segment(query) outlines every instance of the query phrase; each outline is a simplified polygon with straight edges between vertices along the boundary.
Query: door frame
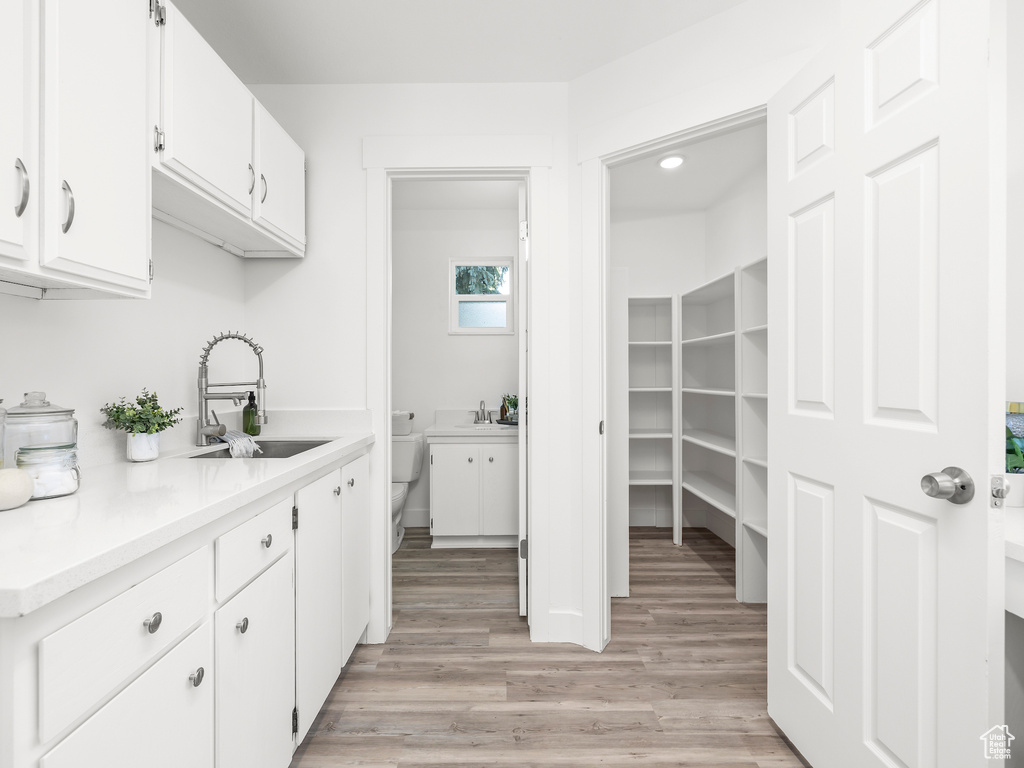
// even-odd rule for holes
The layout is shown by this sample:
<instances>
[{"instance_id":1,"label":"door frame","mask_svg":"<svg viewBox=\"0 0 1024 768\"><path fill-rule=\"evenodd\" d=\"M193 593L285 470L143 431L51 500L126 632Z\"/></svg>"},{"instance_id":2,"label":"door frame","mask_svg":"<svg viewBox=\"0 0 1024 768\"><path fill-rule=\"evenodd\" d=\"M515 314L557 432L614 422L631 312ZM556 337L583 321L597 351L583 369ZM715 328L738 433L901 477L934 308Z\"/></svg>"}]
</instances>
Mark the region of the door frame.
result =
<instances>
[{"instance_id":1,"label":"door frame","mask_svg":"<svg viewBox=\"0 0 1024 768\"><path fill-rule=\"evenodd\" d=\"M398 179L525 180L530 200L531 256L544 250L537 247L537 236L547 232L546 209L548 175L551 164L551 138L546 136L469 137L463 136L431 137L365 137L363 144L363 167L366 174L366 405L377 440L371 449L370 488L371 538L371 601L366 643L384 643L392 627L392 580L390 490L391 480L391 261L391 183ZM535 521L533 500L538 494L532 468L539 453L533 440L528 456L528 465L519 467L520 477L526 477L526 492L519 504L525 504L531 538L529 586L531 638L547 631L546 614L547 570L535 554L546 549L545 529ZM545 393L532 380L529 385L535 401ZM533 350L520 350L520 358L532 359ZM518 335L521 348L527 342L525 333ZM526 294L529 306L529 285L519 286Z\"/></svg>"}]
</instances>

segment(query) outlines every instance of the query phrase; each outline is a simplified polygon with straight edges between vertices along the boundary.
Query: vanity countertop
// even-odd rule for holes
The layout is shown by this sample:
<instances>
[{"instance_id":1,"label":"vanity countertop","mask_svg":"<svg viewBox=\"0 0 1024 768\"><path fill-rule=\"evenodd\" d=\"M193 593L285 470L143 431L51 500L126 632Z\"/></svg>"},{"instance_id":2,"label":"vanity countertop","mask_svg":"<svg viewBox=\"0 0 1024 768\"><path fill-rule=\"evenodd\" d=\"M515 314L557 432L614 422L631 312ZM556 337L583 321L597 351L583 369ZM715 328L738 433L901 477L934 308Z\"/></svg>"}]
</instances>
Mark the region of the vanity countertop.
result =
<instances>
[{"instance_id":1,"label":"vanity countertop","mask_svg":"<svg viewBox=\"0 0 1024 768\"><path fill-rule=\"evenodd\" d=\"M435 423L423 430L427 442L444 442L448 443L463 442L518 442L519 427L494 423L474 424L476 412L472 410L450 409L440 409L435 412Z\"/></svg>"},{"instance_id":2,"label":"vanity countertop","mask_svg":"<svg viewBox=\"0 0 1024 768\"><path fill-rule=\"evenodd\" d=\"M86 469L78 492L62 498L32 501L17 509L0 511L0 619L21 616L205 526L223 516L299 480L368 452L375 439L371 432L360 432L336 438L288 459L190 459L201 448L143 463L118 462ZM269 439L317 439L310 436L275 436Z\"/></svg>"}]
</instances>

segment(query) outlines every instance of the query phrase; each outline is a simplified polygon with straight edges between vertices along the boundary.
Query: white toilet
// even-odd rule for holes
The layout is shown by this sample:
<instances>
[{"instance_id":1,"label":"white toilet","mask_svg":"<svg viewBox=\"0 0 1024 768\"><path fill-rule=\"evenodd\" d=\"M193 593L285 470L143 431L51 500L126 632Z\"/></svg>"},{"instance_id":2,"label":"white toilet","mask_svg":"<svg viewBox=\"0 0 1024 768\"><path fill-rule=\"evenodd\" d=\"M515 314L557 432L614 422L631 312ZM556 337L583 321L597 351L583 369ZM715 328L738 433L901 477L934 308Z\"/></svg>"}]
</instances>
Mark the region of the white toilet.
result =
<instances>
[{"instance_id":1,"label":"white toilet","mask_svg":"<svg viewBox=\"0 0 1024 768\"><path fill-rule=\"evenodd\" d=\"M404 534L404 529L401 525L402 511L408 495L409 483L418 479L421 473L423 454L423 433L412 433L407 435L392 435L392 472L391 495L392 529L392 554L398 549Z\"/></svg>"}]
</instances>

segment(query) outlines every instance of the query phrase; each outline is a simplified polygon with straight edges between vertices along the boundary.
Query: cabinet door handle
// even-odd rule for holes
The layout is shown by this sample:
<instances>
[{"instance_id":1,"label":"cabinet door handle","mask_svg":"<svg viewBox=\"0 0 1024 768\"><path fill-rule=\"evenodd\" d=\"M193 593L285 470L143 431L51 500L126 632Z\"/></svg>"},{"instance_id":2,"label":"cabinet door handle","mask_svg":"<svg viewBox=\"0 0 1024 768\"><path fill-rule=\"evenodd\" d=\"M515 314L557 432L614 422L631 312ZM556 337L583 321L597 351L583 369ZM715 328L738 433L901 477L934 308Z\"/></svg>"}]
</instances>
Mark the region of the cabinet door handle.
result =
<instances>
[{"instance_id":1,"label":"cabinet door handle","mask_svg":"<svg viewBox=\"0 0 1024 768\"><path fill-rule=\"evenodd\" d=\"M252 195L255 185L255 175L253 166L251 163L247 165L250 172L250 185L248 190L248 194Z\"/></svg>"},{"instance_id":2,"label":"cabinet door handle","mask_svg":"<svg viewBox=\"0 0 1024 768\"><path fill-rule=\"evenodd\" d=\"M262 540L261 538L261 543L264 547L268 549L271 547L273 539L272 534L267 534Z\"/></svg>"},{"instance_id":3,"label":"cabinet door handle","mask_svg":"<svg viewBox=\"0 0 1024 768\"><path fill-rule=\"evenodd\" d=\"M21 197L19 202L14 209L16 218L20 218L26 209L29 200L30 190L30 182L27 171L21 159L16 157L15 162L15 169L19 172L22 181L21 186Z\"/></svg>"},{"instance_id":4,"label":"cabinet door handle","mask_svg":"<svg viewBox=\"0 0 1024 768\"><path fill-rule=\"evenodd\" d=\"M192 683L193 687L199 687L203 680L205 675L204 667L199 667L195 672L189 675L189 681Z\"/></svg>"},{"instance_id":5,"label":"cabinet door handle","mask_svg":"<svg viewBox=\"0 0 1024 768\"><path fill-rule=\"evenodd\" d=\"M268 191L268 184L265 176L261 173L260 177L263 187L263 193L261 199L261 203L264 203L267 197Z\"/></svg>"},{"instance_id":6,"label":"cabinet door handle","mask_svg":"<svg viewBox=\"0 0 1024 768\"><path fill-rule=\"evenodd\" d=\"M155 612L151 617L144 620L143 625L147 630L149 634L153 634L157 632L162 622L162 614L159 612Z\"/></svg>"},{"instance_id":7,"label":"cabinet door handle","mask_svg":"<svg viewBox=\"0 0 1024 768\"><path fill-rule=\"evenodd\" d=\"M348 482L349 487L354 487L355 483L355 478L350 478Z\"/></svg>"},{"instance_id":8,"label":"cabinet door handle","mask_svg":"<svg viewBox=\"0 0 1024 768\"><path fill-rule=\"evenodd\" d=\"M469 463L471 463L473 462L473 458L471 457L469 457L468 460Z\"/></svg>"},{"instance_id":9,"label":"cabinet door handle","mask_svg":"<svg viewBox=\"0 0 1024 768\"><path fill-rule=\"evenodd\" d=\"M62 188L66 195L67 199L67 213L65 221L62 224L62 232L66 234L72 226L75 215L75 202L73 192L68 182L65 180L62 181Z\"/></svg>"},{"instance_id":10,"label":"cabinet door handle","mask_svg":"<svg viewBox=\"0 0 1024 768\"><path fill-rule=\"evenodd\" d=\"M236 623L236 628L241 634L245 634L249 625L248 617L244 617L240 622Z\"/></svg>"},{"instance_id":11,"label":"cabinet door handle","mask_svg":"<svg viewBox=\"0 0 1024 768\"><path fill-rule=\"evenodd\" d=\"M333 491L334 495L339 496L341 495L342 490L341 486L337 486Z\"/></svg>"},{"instance_id":12,"label":"cabinet door handle","mask_svg":"<svg viewBox=\"0 0 1024 768\"><path fill-rule=\"evenodd\" d=\"M493 457L489 457L489 459L488 459L490 463L493 463L494 459Z\"/></svg>"}]
</instances>

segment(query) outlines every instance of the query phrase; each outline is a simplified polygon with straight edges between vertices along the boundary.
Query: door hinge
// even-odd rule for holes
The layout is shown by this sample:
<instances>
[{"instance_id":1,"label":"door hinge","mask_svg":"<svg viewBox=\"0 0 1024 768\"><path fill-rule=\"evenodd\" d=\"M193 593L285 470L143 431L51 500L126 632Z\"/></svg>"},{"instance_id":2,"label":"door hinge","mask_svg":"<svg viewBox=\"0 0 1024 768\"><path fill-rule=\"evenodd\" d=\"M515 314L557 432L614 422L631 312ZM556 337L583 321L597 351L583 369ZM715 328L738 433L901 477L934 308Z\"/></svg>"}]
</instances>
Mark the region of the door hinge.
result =
<instances>
[{"instance_id":1,"label":"door hinge","mask_svg":"<svg viewBox=\"0 0 1024 768\"><path fill-rule=\"evenodd\" d=\"M154 128L154 152L162 151L165 147L165 133L155 125Z\"/></svg>"},{"instance_id":2,"label":"door hinge","mask_svg":"<svg viewBox=\"0 0 1024 768\"><path fill-rule=\"evenodd\" d=\"M292 717L292 734L295 735L298 733L298 712L297 708L293 708Z\"/></svg>"},{"instance_id":3,"label":"door hinge","mask_svg":"<svg viewBox=\"0 0 1024 768\"><path fill-rule=\"evenodd\" d=\"M605 422L606 421L602 420L599 423L599 434L604 436L605 432Z\"/></svg>"},{"instance_id":4,"label":"door hinge","mask_svg":"<svg viewBox=\"0 0 1024 768\"><path fill-rule=\"evenodd\" d=\"M993 508L1001 508L1004 504L1010 490L1008 482L1004 476L1000 475L993 475L990 482L991 494L991 503Z\"/></svg>"},{"instance_id":5,"label":"door hinge","mask_svg":"<svg viewBox=\"0 0 1024 768\"><path fill-rule=\"evenodd\" d=\"M154 263L151 257L149 260L149 283L152 283L154 278Z\"/></svg>"},{"instance_id":6,"label":"door hinge","mask_svg":"<svg viewBox=\"0 0 1024 768\"><path fill-rule=\"evenodd\" d=\"M524 560L528 559L528 538L525 538L519 541L519 557Z\"/></svg>"},{"instance_id":7,"label":"door hinge","mask_svg":"<svg viewBox=\"0 0 1024 768\"><path fill-rule=\"evenodd\" d=\"M150 16L153 20L155 25L159 27L166 24L166 5L161 4L158 0L150 0Z\"/></svg>"},{"instance_id":8,"label":"door hinge","mask_svg":"<svg viewBox=\"0 0 1024 768\"><path fill-rule=\"evenodd\" d=\"M519 222L519 239L522 241L527 241L529 234L528 221L524 220Z\"/></svg>"},{"instance_id":9,"label":"door hinge","mask_svg":"<svg viewBox=\"0 0 1024 768\"><path fill-rule=\"evenodd\" d=\"M433 462L433 455L431 455L430 458L430 463L432 466Z\"/></svg>"},{"instance_id":10,"label":"door hinge","mask_svg":"<svg viewBox=\"0 0 1024 768\"><path fill-rule=\"evenodd\" d=\"M297 505L292 507L292 529L295 530L298 528L298 509Z\"/></svg>"}]
</instances>

